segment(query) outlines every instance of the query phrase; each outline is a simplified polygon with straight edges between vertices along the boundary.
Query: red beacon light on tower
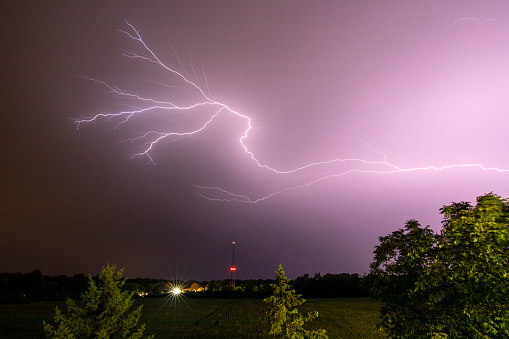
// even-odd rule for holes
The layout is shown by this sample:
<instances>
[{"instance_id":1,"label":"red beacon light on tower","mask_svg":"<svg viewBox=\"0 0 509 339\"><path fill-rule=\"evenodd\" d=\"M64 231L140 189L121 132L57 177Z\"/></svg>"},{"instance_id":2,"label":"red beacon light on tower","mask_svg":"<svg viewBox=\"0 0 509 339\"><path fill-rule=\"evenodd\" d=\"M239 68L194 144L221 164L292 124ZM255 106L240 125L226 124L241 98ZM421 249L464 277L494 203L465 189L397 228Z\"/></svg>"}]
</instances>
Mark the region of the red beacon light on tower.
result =
<instances>
[{"instance_id":1,"label":"red beacon light on tower","mask_svg":"<svg viewBox=\"0 0 509 339\"><path fill-rule=\"evenodd\" d=\"M230 267L231 274L231 278L230 285L234 290L235 288L235 272L237 268L236 269L235 260L235 246L236 242L232 242L232 263Z\"/></svg>"}]
</instances>

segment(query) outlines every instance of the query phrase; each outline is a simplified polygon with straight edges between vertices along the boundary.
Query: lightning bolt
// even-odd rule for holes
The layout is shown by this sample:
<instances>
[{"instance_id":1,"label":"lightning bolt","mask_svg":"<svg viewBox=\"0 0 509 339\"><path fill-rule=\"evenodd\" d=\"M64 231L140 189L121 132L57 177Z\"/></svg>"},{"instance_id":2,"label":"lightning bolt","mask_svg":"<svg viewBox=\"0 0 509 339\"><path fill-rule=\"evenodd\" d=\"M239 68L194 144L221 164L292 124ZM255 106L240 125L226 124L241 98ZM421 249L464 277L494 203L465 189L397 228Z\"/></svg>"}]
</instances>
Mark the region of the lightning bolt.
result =
<instances>
[{"instance_id":1,"label":"lightning bolt","mask_svg":"<svg viewBox=\"0 0 509 339\"><path fill-rule=\"evenodd\" d=\"M482 21L476 17L462 17L453 21L453 23L448 26L455 26L460 23L467 21L472 21L480 25L482 25L488 23L493 24L497 24L498 22L497 20L492 17Z\"/></svg>"},{"instance_id":2,"label":"lightning bolt","mask_svg":"<svg viewBox=\"0 0 509 339\"><path fill-rule=\"evenodd\" d=\"M509 170L492 167L486 167L481 164L456 164L439 167L431 166L412 168L402 168L388 161L385 154L376 150L362 140L351 138L365 145L370 151L379 155L382 160L369 160L361 158L337 158L324 161L310 163L302 166L290 169L278 169L262 163L247 146L245 141L254 130L251 118L241 113L225 103L215 100L203 87L199 85L198 80L193 80L182 65L181 60L175 50L171 47L177 58L182 71L177 70L164 63L144 41L139 31L127 21L125 21L130 31L118 30L137 43L143 49L143 54L128 50L122 50L122 57L153 63L171 75L177 85L172 86L152 81L155 84L189 93L193 96L193 104L179 104L178 98L172 101L164 101L131 92L97 79L81 75L86 80L97 83L108 90L106 91L121 99L135 102L137 105L127 105L128 109L118 111L114 113L99 113L95 115L74 120L77 128L100 120L111 121L116 121L115 129L136 119L140 120L150 114L164 112L168 115L168 120L178 118L177 113L183 113L188 115L205 112L206 117L200 126L184 131L172 131L150 130L124 141L137 144L139 151L131 155L131 158L147 158L149 162L155 164L150 152L163 140L173 141L179 138L191 136L203 132L220 114L228 114L244 119L246 128L239 139L241 148L257 166L264 170L280 175L302 173L306 170L321 169L333 165L355 164L354 168L339 170L331 174L313 174L314 178L308 180L303 183L287 187L258 198L252 198L248 196L230 191L220 187L195 185L199 196L212 201L232 201L255 204L289 191L295 190L316 184L320 182L354 173L379 174L389 174L418 171L440 171L448 169L473 167L485 171L509 172ZM471 20L482 23L475 18L464 18L454 21ZM207 89L208 83L202 64L202 71ZM193 67L192 73L198 78Z\"/></svg>"}]
</instances>

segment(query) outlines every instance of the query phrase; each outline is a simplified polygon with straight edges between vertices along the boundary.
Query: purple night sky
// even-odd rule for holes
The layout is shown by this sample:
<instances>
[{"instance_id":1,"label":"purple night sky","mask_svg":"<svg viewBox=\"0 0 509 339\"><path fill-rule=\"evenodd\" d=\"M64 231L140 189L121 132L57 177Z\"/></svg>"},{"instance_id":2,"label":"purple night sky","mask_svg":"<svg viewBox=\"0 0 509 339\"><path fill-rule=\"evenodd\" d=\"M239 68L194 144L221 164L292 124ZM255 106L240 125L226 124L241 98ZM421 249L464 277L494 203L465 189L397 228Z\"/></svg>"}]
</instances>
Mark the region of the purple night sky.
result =
<instances>
[{"instance_id":1,"label":"purple night sky","mask_svg":"<svg viewBox=\"0 0 509 339\"><path fill-rule=\"evenodd\" d=\"M506 198L509 194L509 161L506 156L509 119L509 2L497 1L206 1L113 2L13 1L0 5L2 128L0 174L0 272L41 270L44 274L96 274L107 262L125 268L125 277L182 278L204 280L229 278L232 240L236 242L237 279L272 278L280 262L291 279L306 273L367 273L378 238L400 228L411 218L440 229L440 206L456 201L475 201L475 197L491 191ZM217 109L151 111L119 125L123 118L101 119L75 127L74 119L147 107L149 103L115 96L102 84L80 78L80 74L150 99L187 105L203 101L182 80L150 61L122 56L125 51L143 54L140 44L119 30L133 33L125 20L132 24L164 63L201 87L207 96L244 116L224 111L198 134L160 140L146 157L131 159L132 154L142 151L147 140L130 140L148 132L188 131L203 125ZM252 126L243 142L259 163L283 172L318 162L323 163L284 175L259 166L238 142L248 128L248 117ZM257 203L209 200L236 197L201 187L216 187L253 200L283 191ZM422 168L473 164L436 170ZM333 159L358 159L323 164Z\"/></svg>"}]
</instances>

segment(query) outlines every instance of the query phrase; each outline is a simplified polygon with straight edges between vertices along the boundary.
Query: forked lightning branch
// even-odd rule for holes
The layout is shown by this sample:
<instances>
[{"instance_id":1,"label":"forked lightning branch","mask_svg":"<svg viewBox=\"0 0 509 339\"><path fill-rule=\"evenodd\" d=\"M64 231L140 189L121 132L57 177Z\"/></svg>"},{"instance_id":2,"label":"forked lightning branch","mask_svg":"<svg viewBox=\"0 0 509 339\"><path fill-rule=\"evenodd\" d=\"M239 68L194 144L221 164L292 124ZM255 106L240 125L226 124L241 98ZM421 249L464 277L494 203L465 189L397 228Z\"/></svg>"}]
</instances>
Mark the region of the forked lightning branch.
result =
<instances>
[{"instance_id":1,"label":"forked lightning branch","mask_svg":"<svg viewBox=\"0 0 509 339\"><path fill-rule=\"evenodd\" d=\"M240 132L239 145L239 152L245 152L261 171L266 171L281 175L299 174L305 170L320 173L321 168L336 164L345 165L335 172L321 175L317 174L307 181L270 192L260 197L255 197L223 187L195 185L199 195L206 199L221 201L234 201L246 203L257 203L287 192L316 184L323 181L347 175L355 172L376 175L415 171L440 171L450 169L472 167L485 171L509 172L509 170L485 166L479 163L451 164L443 166L426 166L411 168L403 168L388 161L386 155L374 149L361 140L357 140L373 152L373 159L360 158L336 158L304 164L298 167L286 169L276 168L261 162L245 143L248 137L253 134L253 123L251 117L236 110L224 102L217 101L209 94L207 81L204 74L207 89L191 78L180 62L180 58L175 54L181 69L172 68L161 60L145 42L139 30L126 21L128 30L118 30L133 40L142 51L141 53L130 50L123 50L123 57L154 64L167 74L168 80L176 85L159 84L163 89L168 90L168 97L178 97L167 101L125 90L117 84L111 84L99 79L86 76L81 76L85 79L99 84L121 101L130 101L124 105L130 109L97 114L75 120L77 129L89 123L104 121L114 121L117 129L128 124L136 126L135 121L141 120L144 116L156 114L167 120L169 124L158 124L149 130L141 130L127 141L138 146L138 150L132 154L131 158L147 158L152 164L156 162L151 152L164 141L170 141L185 137L190 137L202 132L221 115L229 115L236 118L241 118L245 123L245 128ZM201 124L185 131L172 130L171 121L182 115L189 117L197 113L207 115ZM179 103L179 93L176 89L191 93L194 103L183 105ZM193 67L193 74L197 77ZM132 105L133 100L137 105Z\"/></svg>"}]
</instances>

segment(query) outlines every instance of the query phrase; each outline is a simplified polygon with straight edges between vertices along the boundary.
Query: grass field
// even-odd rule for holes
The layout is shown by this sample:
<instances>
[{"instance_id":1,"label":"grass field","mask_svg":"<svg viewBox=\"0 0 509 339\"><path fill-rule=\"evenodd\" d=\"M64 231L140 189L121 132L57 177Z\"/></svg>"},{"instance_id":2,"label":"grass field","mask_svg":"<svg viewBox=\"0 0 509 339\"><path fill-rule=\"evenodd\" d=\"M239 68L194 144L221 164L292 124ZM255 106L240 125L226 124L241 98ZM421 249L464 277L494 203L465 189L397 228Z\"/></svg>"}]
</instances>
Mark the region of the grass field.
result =
<instances>
[{"instance_id":1,"label":"grass field","mask_svg":"<svg viewBox=\"0 0 509 339\"><path fill-rule=\"evenodd\" d=\"M143 312L140 322L147 324L146 334L155 334L156 338L253 338L262 337L262 333L268 331L269 325L261 320L265 305L261 299L187 299L179 305L172 305L164 299L136 299L136 305L144 304ZM383 334L375 330L375 325L378 320L378 312L380 304L368 299L309 299L300 309L304 312L315 310L319 312L320 316L305 327L310 328L325 328L329 338L384 338ZM41 302L18 305L0 305L0 338L6 339L23 338L35 339L44 337L42 327L42 320L52 322L55 306L65 310L65 302Z\"/></svg>"}]
</instances>

